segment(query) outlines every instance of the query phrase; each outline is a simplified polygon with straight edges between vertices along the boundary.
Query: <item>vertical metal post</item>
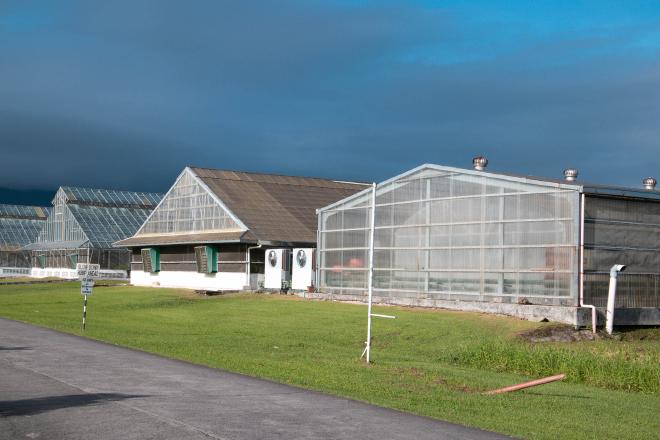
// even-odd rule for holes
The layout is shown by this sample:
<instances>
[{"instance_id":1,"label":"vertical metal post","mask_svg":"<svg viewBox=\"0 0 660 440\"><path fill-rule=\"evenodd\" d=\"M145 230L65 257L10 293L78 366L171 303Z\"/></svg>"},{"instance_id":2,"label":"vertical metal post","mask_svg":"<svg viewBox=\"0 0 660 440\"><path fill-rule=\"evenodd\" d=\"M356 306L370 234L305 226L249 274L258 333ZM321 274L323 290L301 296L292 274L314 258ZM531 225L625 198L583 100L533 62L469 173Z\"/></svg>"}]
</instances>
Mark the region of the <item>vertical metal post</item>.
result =
<instances>
[{"instance_id":1,"label":"vertical metal post","mask_svg":"<svg viewBox=\"0 0 660 440\"><path fill-rule=\"evenodd\" d=\"M369 250L368 288L368 319L366 349L366 362L370 363L371 334L372 316L372 300L373 288L374 248L375 226L376 188L376 184L375 181L372 185L372 195L371 212L370 227Z\"/></svg>"},{"instance_id":2,"label":"vertical metal post","mask_svg":"<svg viewBox=\"0 0 660 440\"><path fill-rule=\"evenodd\" d=\"M85 330L86 324L86 319L87 301L87 295L84 295L84 302L83 313L82 326L82 330Z\"/></svg>"},{"instance_id":3,"label":"vertical metal post","mask_svg":"<svg viewBox=\"0 0 660 440\"><path fill-rule=\"evenodd\" d=\"M82 326L82 330L84 331L86 327L86 322L87 300L87 294L85 294L84 297L83 315ZM89 275L90 248L88 244L87 249L87 262L84 279L88 279ZM82 280L81 283L82 285Z\"/></svg>"}]
</instances>

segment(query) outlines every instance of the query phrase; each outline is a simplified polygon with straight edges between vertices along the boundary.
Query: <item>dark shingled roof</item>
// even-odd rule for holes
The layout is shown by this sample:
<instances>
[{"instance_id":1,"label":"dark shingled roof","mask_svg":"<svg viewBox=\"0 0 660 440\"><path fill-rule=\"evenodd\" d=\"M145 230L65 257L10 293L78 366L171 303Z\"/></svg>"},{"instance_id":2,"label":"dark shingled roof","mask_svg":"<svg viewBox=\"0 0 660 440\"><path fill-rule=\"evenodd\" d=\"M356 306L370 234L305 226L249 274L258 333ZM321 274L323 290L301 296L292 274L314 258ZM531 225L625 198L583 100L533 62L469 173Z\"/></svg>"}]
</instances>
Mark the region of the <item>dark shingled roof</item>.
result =
<instances>
[{"instance_id":1,"label":"dark shingled roof","mask_svg":"<svg viewBox=\"0 0 660 440\"><path fill-rule=\"evenodd\" d=\"M236 232L216 232L204 233L182 234L158 235L138 235L116 242L115 245L128 247L139 246L153 246L166 245L189 244L207 244L228 242L247 241L245 242L255 241L247 231L238 231Z\"/></svg>"},{"instance_id":2,"label":"dark shingled roof","mask_svg":"<svg viewBox=\"0 0 660 440\"><path fill-rule=\"evenodd\" d=\"M188 169L249 229L235 233L218 231L211 233L193 233L150 235L138 235L115 243L116 246L145 246L152 245L223 242L230 241L229 236L233 234L236 242L257 243L283 245L310 244L316 243L317 220L316 209L338 201L365 189L369 184L337 181L325 179L230 171L192 167Z\"/></svg>"},{"instance_id":3,"label":"dark shingled roof","mask_svg":"<svg viewBox=\"0 0 660 440\"><path fill-rule=\"evenodd\" d=\"M368 184L335 181L325 179L227 171L201 168L190 168L249 229L252 234L260 241L300 243L316 243L317 222L316 209L338 201L365 189Z\"/></svg>"}]
</instances>

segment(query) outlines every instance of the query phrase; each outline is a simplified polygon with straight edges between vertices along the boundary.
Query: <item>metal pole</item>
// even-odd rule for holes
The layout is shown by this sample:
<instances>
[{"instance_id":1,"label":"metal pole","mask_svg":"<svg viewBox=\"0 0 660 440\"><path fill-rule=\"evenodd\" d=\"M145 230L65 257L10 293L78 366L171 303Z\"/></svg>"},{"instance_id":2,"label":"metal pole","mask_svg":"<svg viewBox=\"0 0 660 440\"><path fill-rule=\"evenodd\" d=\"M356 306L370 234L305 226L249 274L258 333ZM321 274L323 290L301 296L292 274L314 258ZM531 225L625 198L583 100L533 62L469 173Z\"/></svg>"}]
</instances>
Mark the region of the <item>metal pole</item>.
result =
<instances>
[{"instance_id":1,"label":"metal pole","mask_svg":"<svg viewBox=\"0 0 660 440\"><path fill-rule=\"evenodd\" d=\"M366 348L366 362L370 364L371 333L372 315L372 304L373 282L373 269L374 265L373 261L374 251L375 222L376 188L376 184L375 181L372 185L372 197L370 227L369 252L368 288L368 322Z\"/></svg>"},{"instance_id":2,"label":"metal pole","mask_svg":"<svg viewBox=\"0 0 660 440\"><path fill-rule=\"evenodd\" d=\"M82 324L82 328L84 332L86 325L87 298L87 294L85 294L84 297L83 317ZM88 279L89 275L90 255L90 248L88 244L87 249L87 262L85 274L84 279Z\"/></svg>"},{"instance_id":3,"label":"metal pole","mask_svg":"<svg viewBox=\"0 0 660 440\"><path fill-rule=\"evenodd\" d=\"M82 329L85 330L86 323L86 319L87 301L87 295L84 295L84 301L83 314L82 325Z\"/></svg>"}]
</instances>

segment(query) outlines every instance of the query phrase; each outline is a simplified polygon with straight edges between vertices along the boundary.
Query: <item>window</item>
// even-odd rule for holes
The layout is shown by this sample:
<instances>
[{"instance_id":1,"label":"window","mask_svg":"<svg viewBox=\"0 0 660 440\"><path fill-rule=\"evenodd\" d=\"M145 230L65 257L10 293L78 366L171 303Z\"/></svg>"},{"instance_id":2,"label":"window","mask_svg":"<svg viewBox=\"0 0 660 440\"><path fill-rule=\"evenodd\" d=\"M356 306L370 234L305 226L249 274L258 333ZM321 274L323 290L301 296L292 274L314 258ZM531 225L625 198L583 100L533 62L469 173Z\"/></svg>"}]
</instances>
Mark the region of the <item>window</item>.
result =
<instances>
[{"instance_id":1,"label":"window","mask_svg":"<svg viewBox=\"0 0 660 440\"><path fill-rule=\"evenodd\" d=\"M141 250L143 265L143 271L145 272L156 273L160 271L160 253L159 249L155 248L145 248Z\"/></svg>"}]
</instances>

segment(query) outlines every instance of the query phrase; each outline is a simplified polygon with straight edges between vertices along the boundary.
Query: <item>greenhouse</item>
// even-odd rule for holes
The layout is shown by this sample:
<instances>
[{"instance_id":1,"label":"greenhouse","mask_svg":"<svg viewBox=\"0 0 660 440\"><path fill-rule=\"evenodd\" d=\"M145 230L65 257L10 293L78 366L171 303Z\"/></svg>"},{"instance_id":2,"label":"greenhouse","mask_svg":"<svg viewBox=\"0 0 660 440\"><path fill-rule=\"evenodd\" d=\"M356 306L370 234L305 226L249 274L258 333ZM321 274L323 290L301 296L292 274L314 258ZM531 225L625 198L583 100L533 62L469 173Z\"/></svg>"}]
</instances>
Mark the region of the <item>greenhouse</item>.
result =
<instances>
[{"instance_id":1,"label":"greenhouse","mask_svg":"<svg viewBox=\"0 0 660 440\"><path fill-rule=\"evenodd\" d=\"M269 271L286 278L286 272L291 270L291 251L295 247L305 248L313 255L312 249L316 244L316 209L361 191L367 185L323 179L186 167L156 209L133 236L114 244L132 250L131 283L136 285L180 287L214 291L252 289L265 285ZM273 252L274 260L269 256L272 265L266 266L265 251ZM312 261L301 257L300 264L311 267ZM276 279L273 284L279 289L283 280ZM312 284L313 276L310 270L309 279L305 286Z\"/></svg>"},{"instance_id":2,"label":"greenhouse","mask_svg":"<svg viewBox=\"0 0 660 440\"><path fill-rule=\"evenodd\" d=\"M130 262L130 253L125 250L112 248L112 242L131 236L141 225L161 199L162 194L70 187L60 187L55 196L47 221L34 242L22 249L31 251L32 263L32 276L40 277L53 276L65 278L77 278L75 269L78 262L100 264L102 278L127 278Z\"/></svg>"},{"instance_id":3,"label":"greenhouse","mask_svg":"<svg viewBox=\"0 0 660 440\"><path fill-rule=\"evenodd\" d=\"M45 223L48 213L46 208L34 206L0 204L0 277L29 275L31 265L29 252L20 249L34 241Z\"/></svg>"},{"instance_id":4,"label":"greenhouse","mask_svg":"<svg viewBox=\"0 0 660 440\"><path fill-rule=\"evenodd\" d=\"M463 169L434 165L424 165L319 210L319 296L325 298L366 301L371 269L374 301L383 303L476 310L534 318L543 318L579 325L591 322L591 306L605 307L610 269L613 264L626 264L628 269L619 276L617 307L627 310L617 316L631 324L660 322L660 193L651 186L647 189L623 188L585 184L574 180L575 170L567 170L566 181L496 173L478 169ZM368 259L373 231L373 267ZM372 231L371 224L372 205L376 209Z\"/></svg>"}]
</instances>

